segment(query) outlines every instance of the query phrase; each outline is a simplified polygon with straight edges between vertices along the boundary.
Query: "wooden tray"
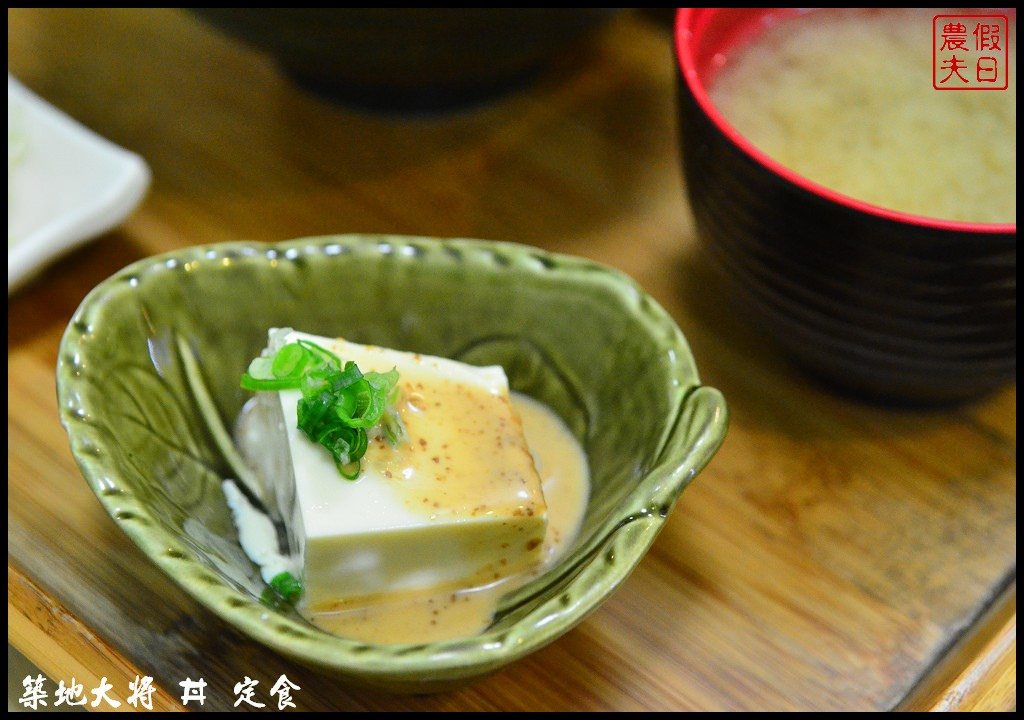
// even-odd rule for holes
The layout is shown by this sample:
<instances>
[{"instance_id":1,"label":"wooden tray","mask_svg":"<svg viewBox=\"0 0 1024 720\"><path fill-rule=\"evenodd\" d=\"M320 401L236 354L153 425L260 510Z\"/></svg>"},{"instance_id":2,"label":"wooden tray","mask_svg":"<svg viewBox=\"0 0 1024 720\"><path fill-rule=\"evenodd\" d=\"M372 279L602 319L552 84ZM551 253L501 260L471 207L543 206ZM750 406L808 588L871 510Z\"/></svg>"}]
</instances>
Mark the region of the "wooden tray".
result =
<instances>
[{"instance_id":1,"label":"wooden tray","mask_svg":"<svg viewBox=\"0 0 1024 720\"><path fill-rule=\"evenodd\" d=\"M302 688L292 695L299 710L885 710L909 708L1015 708L1016 386L966 406L934 411L887 410L835 394L790 367L743 317L701 256L681 183L675 135L674 73L667 13L625 12L594 37L568 50L530 85L484 106L438 117L382 117L350 110L300 90L265 57L213 31L182 10L8 9L8 70L35 92L106 137L144 157L154 172L150 194L122 226L64 258L9 300L8 548L9 640L46 672L51 702L59 681L83 683L87 692L107 676L113 697L125 698L136 675L154 677L159 707L183 710L181 681L207 681L205 709L236 709L233 687L246 676L257 680L262 701L282 673ZM273 241L314 234L366 231L513 240L597 259L630 273L671 312L687 335L707 383L723 390L733 412L730 432L721 451L688 491L641 566L607 604L563 639L499 674L458 692L425 697L396 697L345 688L239 636L196 604L142 556L108 518L80 475L57 417L54 377L58 341L73 311L92 286L135 259L190 244L245 239Z\"/></svg>"}]
</instances>

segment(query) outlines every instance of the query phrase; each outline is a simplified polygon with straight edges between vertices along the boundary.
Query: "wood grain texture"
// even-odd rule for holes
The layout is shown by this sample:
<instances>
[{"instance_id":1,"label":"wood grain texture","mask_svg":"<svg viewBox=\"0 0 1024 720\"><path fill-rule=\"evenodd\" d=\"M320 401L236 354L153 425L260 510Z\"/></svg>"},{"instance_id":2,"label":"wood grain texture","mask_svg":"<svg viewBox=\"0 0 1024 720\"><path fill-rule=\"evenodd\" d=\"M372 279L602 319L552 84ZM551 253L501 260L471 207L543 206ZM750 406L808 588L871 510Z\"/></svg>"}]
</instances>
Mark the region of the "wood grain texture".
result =
<instances>
[{"instance_id":1,"label":"wood grain texture","mask_svg":"<svg viewBox=\"0 0 1024 720\"><path fill-rule=\"evenodd\" d=\"M1016 710L1016 614L997 633L978 656L974 658L951 686L945 690L940 698L930 709L934 711L964 711L987 712L1003 710Z\"/></svg>"},{"instance_id":2,"label":"wood grain texture","mask_svg":"<svg viewBox=\"0 0 1024 720\"><path fill-rule=\"evenodd\" d=\"M959 407L925 411L880 407L834 393L790 366L746 319L699 250L679 171L670 30L659 16L628 11L584 43L569 48L530 86L484 106L435 117L384 117L353 111L297 89L267 58L213 31L182 10L8 9L8 69L27 86L107 138L142 155L153 169L152 191L121 227L58 261L8 302L9 580L12 566L111 650L107 659L80 653L70 638L52 637L75 660L46 668L58 679L122 659L173 694L181 680L203 676L210 687L204 709L233 709L232 686L248 674L265 690L283 673L302 687L295 695L299 710L883 710L895 708L1016 584L1016 387ZM559 641L495 676L455 692L425 697L395 697L346 687L243 638L193 601L144 557L108 518L78 472L57 416L54 372L59 339L76 306L94 285L133 260L188 245L230 240L272 241L338 232L386 232L519 241L608 263L632 275L672 314L688 338L706 383L722 390L731 408L731 428L722 449L683 497L643 564L605 605ZM1015 613L997 647L971 657L943 691L965 687L986 707L1015 707Z\"/></svg>"},{"instance_id":3,"label":"wood grain texture","mask_svg":"<svg viewBox=\"0 0 1024 720\"><path fill-rule=\"evenodd\" d=\"M37 667L49 676L63 679L68 686L81 685L84 692L83 698L70 698L74 702L84 699L88 708L126 712L149 710L164 712L181 711L181 701L157 685L149 684L153 691L132 699L132 683L141 690L144 686L140 679L147 675L106 643L18 570L8 566L8 627L9 641L32 657ZM92 694L92 690L109 682L108 702ZM47 709L56 709L57 698L53 697L47 704Z\"/></svg>"},{"instance_id":4,"label":"wood grain texture","mask_svg":"<svg viewBox=\"0 0 1024 720\"><path fill-rule=\"evenodd\" d=\"M973 624L971 630L957 638L923 677L919 685L909 692L896 709L903 711L995 711L1016 709L1016 583L1006 589Z\"/></svg>"}]
</instances>

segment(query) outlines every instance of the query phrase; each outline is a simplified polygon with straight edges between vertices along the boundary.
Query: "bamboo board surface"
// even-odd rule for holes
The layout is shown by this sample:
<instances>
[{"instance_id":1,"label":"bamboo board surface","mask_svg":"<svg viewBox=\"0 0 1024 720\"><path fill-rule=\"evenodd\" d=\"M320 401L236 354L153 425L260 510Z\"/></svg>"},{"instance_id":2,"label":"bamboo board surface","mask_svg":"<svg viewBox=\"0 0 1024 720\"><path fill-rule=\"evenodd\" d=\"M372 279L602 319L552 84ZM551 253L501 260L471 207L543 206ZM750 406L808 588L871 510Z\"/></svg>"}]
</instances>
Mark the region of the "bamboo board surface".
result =
<instances>
[{"instance_id":1,"label":"bamboo board surface","mask_svg":"<svg viewBox=\"0 0 1024 720\"><path fill-rule=\"evenodd\" d=\"M265 688L283 673L298 684L298 710L846 710L1015 708L1016 385L967 405L936 412L881 408L833 393L791 367L745 319L699 251L678 165L670 30L663 15L626 11L590 39L570 49L527 87L479 108L441 117L385 118L350 110L299 90L267 58L211 30L182 10L8 9L8 70L32 90L109 139L144 156L153 171L153 185L140 207L117 229L63 258L9 300L8 548L10 641L57 681L107 676L120 685L138 675L152 676L163 706L180 708L181 680L203 677L209 685L204 709L234 709L233 686L248 675ZM86 485L72 458L56 412L54 371L60 337L74 309L94 285L135 259L193 244L233 240L271 241L346 231L508 239L599 260L629 273L671 312L692 345L704 382L722 390L731 408L731 428L722 449L685 494L650 553L621 589L578 628L526 660L463 690L425 697L395 696L346 688L240 636L185 595L117 529Z\"/></svg>"}]
</instances>

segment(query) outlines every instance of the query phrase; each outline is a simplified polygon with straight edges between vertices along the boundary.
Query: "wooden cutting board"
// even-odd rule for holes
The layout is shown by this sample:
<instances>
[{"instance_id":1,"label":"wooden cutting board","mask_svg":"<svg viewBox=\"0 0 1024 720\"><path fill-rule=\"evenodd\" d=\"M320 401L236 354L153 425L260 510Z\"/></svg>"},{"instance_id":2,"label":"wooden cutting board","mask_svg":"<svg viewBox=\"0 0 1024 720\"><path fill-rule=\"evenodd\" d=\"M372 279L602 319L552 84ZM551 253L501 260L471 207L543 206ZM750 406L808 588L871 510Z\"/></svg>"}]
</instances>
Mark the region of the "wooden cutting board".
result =
<instances>
[{"instance_id":1,"label":"wooden cutting board","mask_svg":"<svg viewBox=\"0 0 1024 720\"><path fill-rule=\"evenodd\" d=\"M299 90L265 57L213 31L182 10L8 9L8 69L29 88L109 139L144 156L154 173L150 194L121 227L62 259L8 301L8 492L9 640L47 673L50 694L73 677L89 691L105 676L122 700L136 675L153 677L158 707L183 710L181 681L205 679L205 709L235 709L234 685L246 677L258 680L261 697L281 674L302 687L292 694L299 710L847 710L1015 708L1016 385L968 405L931 411L879 407L834 393L792 368L745 317L699 251L678 165L669 13L626 11L594 36L569 49L529 86L478 108L436 117L383 117L350 110ZM58 343L71 314L91 287L134 259L192 244L244 239L268 241L339 232L384 232L513 240L606 262L632 275L670 311L688 337L705 382L722 390L731 406L731 428L722 449L687 492L643 564L599 611L554 644L493 677L456 692L425 697L399 697L347 688L240 636L194 602L142 555L106 515L78 472L57 416L54 373Z\"/></svg>"}]
</instances>

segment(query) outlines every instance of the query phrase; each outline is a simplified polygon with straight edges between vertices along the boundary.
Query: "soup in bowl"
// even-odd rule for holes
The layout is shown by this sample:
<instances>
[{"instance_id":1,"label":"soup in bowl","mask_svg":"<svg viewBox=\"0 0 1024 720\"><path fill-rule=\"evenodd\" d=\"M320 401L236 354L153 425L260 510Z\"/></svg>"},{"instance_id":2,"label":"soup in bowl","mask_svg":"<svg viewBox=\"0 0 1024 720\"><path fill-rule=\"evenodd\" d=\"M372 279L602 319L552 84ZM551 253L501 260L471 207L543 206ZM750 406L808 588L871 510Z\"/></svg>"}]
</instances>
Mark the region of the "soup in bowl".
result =
<instances>
[{"instance_id":1,"label":"soup in bowl","mask_svg":"<svg viewBox=\"0 0 1024 720\"><path fill-rule=\"evenodd\" d=\"M898 402L942 402L975 397L1015 378L1015 80L1011 74L1005 88L943 90L942 47L946 10L681 9L677 15L675 42L679 74L679 131L686 188L702 243L785 353L819 377L863 396ZM983 55L1015 64L1015 11L1005 15L964 21L964 43L974 43L979 25L1000 31L999 50L971 51L976 65Z\"/></svg>"}]
</instances>

